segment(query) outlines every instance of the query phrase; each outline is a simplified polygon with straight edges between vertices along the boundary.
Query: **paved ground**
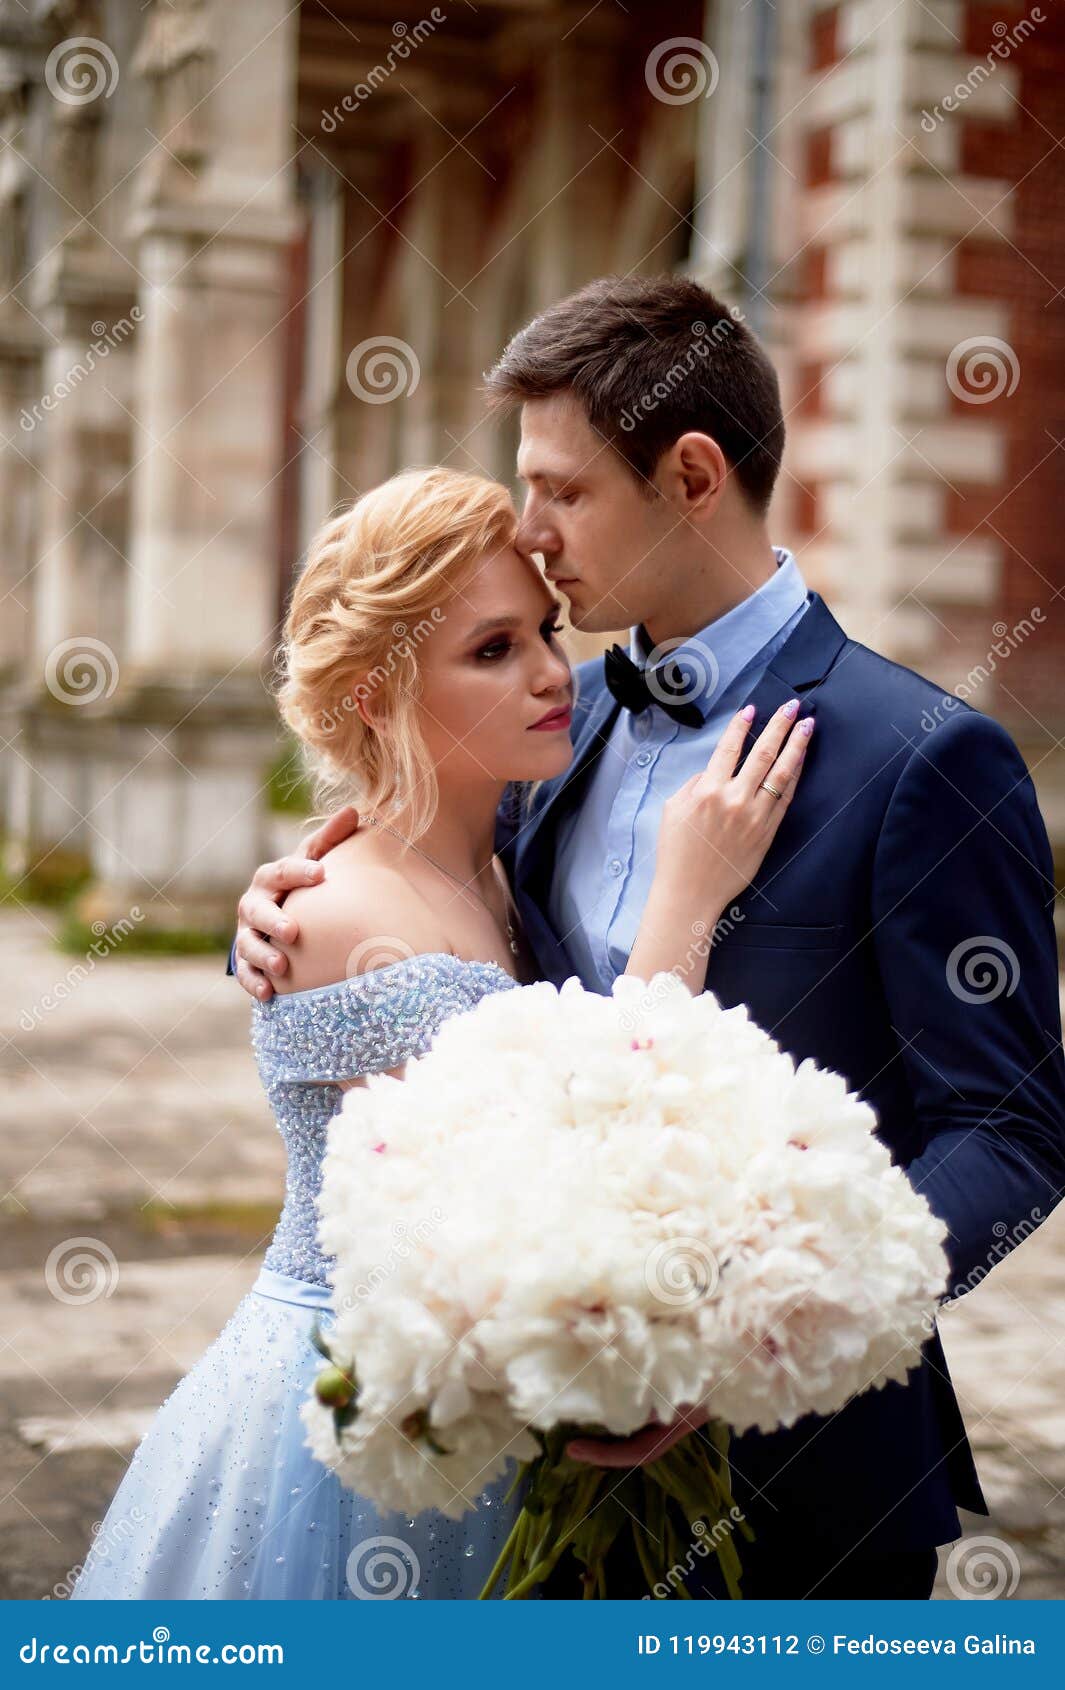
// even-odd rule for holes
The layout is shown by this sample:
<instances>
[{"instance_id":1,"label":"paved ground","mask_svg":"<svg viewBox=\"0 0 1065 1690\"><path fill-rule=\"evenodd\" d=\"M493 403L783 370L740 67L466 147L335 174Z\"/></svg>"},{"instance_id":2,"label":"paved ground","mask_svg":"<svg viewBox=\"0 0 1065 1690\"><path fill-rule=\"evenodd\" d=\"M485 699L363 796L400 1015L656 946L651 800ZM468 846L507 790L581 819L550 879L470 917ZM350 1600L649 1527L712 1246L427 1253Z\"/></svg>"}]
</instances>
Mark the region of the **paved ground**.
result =
<instances>
[{"instance_id":1,"label":"paved ground","mask_svg":"<svg viewBox=\"0 0 1065 1690\"><path fill-rule=\"evenodd\" d=\"M39 916L0 910L0 1026L15 1030L0 1057L0 1597L62 1596L152 1410L213 1337L253 1278L277 1210L283 1170L280 1142L260 1096L247 1041L248 1005L215 958L153 959L108 956L82 978L68 978L72 960L57 955ZM967 1517L961 1545L941 1551L938 1595L991 1589L1015 1599L1065 1597L1065 1207L940 1322L949 1359L993 1517Z\"/></svg>"}]
</instances>

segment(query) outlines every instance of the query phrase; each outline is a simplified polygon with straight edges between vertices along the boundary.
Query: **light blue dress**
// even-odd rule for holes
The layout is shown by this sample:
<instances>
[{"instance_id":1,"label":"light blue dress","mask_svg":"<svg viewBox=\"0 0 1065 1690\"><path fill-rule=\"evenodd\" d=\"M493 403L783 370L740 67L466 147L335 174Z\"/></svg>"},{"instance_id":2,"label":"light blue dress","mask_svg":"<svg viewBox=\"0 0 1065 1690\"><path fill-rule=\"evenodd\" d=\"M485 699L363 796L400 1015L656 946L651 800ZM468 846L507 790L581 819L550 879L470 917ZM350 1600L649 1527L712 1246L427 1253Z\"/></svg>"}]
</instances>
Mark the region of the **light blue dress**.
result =
<instances>
[{"instance_id":1,"label":"light blue dress","mask_svg":"<svg viewBox=\"0 0 1065 1690\"><path fill-rule=\"evenodd\" d=\"M505 1475L480 1493L478 1509L456 1522L435 1511L413 1517L384 1512L347 1490L309 1453L299 1411L321 1362L308 1337L316 1316L329 1332L329 1263L316 1241L316 1205L328 1125L344 1096L336 1081L390 1069L427 1050L439 1026L489 993L518 984L501 966L433 954L408 959L351 980L254 1004L252 1037L260 1074L289 1155L284 1207L258 1279L205 1354L162 1405L130 1463L71 1595L75 1599L476 1599L520 1508L520 1496L504 1501L518 1467L510 1460Z\"/></svg>"}]
</instances>

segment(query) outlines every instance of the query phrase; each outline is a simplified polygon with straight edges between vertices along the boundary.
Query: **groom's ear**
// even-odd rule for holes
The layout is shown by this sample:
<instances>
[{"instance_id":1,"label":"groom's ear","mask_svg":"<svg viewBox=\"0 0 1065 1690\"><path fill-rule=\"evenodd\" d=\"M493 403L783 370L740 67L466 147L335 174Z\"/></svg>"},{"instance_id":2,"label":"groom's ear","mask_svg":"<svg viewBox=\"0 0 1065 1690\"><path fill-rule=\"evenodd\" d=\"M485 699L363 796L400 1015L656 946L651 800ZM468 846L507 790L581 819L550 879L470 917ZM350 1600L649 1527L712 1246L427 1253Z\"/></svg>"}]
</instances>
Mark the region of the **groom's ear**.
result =
<instances>
[{"instance_id":1,"label":"groom's ear","mask_svg":"<svg viewBox=\"0 0 1065 1690\"><path fill-rule=\"evenodd\" d=\"M677 507L679 513L694 521L705 521L716 509L725 486L728 468L724 454L714 437L698 431L689 431L679 437L660 459L655 477L662 493Z\"/></svg>"}]
</instances>

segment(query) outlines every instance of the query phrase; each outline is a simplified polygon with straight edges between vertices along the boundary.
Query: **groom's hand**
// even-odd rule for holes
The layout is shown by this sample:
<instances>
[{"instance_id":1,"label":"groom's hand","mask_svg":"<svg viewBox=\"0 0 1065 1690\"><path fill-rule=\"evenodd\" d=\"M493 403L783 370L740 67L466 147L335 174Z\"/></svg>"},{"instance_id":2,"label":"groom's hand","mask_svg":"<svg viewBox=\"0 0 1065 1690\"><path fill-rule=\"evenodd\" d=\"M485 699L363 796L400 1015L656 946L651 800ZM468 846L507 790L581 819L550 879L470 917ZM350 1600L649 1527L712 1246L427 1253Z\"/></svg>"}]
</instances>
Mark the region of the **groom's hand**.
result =
<instances>
[{"instance_id":1,"label":"groom's hand","mask_svg":"<svg viewBox=\"0 0 1065 1690\"><path fill-rule=\"evenodd\" d=\"M601 1440L591 1439L573 1439L566 1446L566 1452L572 1459L594 1465L611 1468L625 1468L644 1465L659 1458L676 1443L710 1419L707 1409L682 1406L675 1420L668 1427L655 1423L624 1439Z\"/></svg>"},{"instance_id":2,"label":"groom's hand","mask_svg":"<svg viewBox=\"0 0 1065 1690\"><path fill-rule=\"evenodd\" d=\"M359 828L359 814L353 806L345 806L319 827L302 846L301 852L260 866L238 904L238 922L235 955L235 976L247 992L264 1002L275 994L271 976L280 977L288 967L287 958L269 943L271 938L290 945L299 935L298 923L282 911L282 901L288 890L320 881L324 872L319 859Z\"/></svg>"}]
</instances>

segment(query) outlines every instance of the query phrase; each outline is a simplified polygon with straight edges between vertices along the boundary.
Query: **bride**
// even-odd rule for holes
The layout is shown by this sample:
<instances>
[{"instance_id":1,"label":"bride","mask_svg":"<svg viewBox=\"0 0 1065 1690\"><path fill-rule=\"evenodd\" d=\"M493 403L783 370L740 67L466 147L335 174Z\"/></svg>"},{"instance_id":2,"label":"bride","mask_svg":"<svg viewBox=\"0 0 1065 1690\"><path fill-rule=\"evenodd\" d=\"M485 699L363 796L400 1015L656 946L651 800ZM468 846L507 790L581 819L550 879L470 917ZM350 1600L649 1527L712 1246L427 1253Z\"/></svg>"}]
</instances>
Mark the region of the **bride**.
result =
<instances>
[{"instance_id":1,"label":"bride","mask_svg":"<svg viewBox=\"0 0 1065 1690\"><path fill-rule=\"evenodd\" d=\"M329 1332L330 1264L317 1245L315 1204L329 1124L347 1087L425 1052L441 1023L493 992L511 989L535 977L503 871L492 853L498 808L506 792L563 774L570 762L573 677L558 639L558 606L535 564L515 550L516 513L503 486L475 475L434 467L396 475L323 526L297 580L285 624L279 708L321 770L321 794L356 800L367 824L326 854L322 881L293 891L285 906L299 924L277 995L252 1007L252 1038L260 1076L288 1152L285 1204L258 1278L209 1349L163 1404L134 1457L72 1594L76 1598L475 1598L522 1502L506 1496L517 1469L465 1500L471 1509L459 1522L435 1512L413 1518L379 1513L310 1456L299 1412L320 1364L309 1335L315 1318ZM651 892L627 971L644 978L672 968L701 991L706 960L693 961L692 932L709 932L764 858L799 775L806 742L782 711L763 728L759 746L776 760L735 768L751 723L743 711L730 722L707 767L667 801ZM757 784L768 768L784 802L767 799ZM141 1522L129 1532L105 1529L120 1517Z\"/></svg>"}]
</instances>

